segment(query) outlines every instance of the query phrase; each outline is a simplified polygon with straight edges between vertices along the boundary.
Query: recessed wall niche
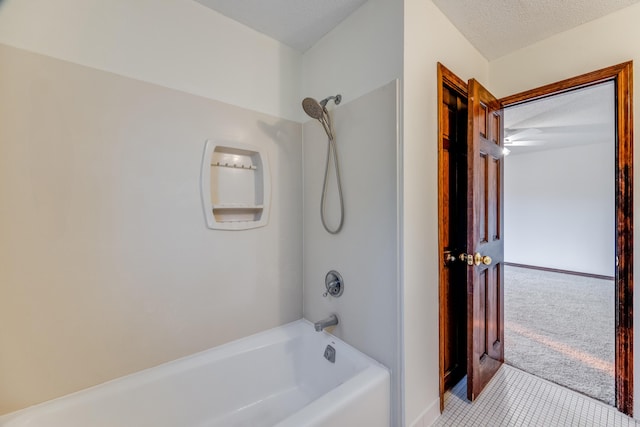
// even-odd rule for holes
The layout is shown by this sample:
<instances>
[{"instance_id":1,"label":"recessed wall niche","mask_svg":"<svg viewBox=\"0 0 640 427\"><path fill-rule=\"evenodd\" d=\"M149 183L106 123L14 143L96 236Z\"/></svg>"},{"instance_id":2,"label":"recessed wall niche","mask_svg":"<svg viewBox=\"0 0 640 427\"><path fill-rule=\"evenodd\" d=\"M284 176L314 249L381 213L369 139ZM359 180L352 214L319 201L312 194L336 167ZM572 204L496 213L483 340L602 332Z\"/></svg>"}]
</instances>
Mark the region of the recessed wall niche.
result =
<instances>
[{"instance_id":1,"label":"recessed wall niche","mask_svg":"<svg viewBox=\"0 0 640 427\"><path fill-rule=\"evenodd\" d=\"M233 230L243 230L255 228L266 225L268 221L270 196L270 177L268 159L262 149L238 143L225 141L219 143L212 140L206 140L201 173L201 192L204 211L207 226L212 229Z\"/></svg>"}]
</instances>

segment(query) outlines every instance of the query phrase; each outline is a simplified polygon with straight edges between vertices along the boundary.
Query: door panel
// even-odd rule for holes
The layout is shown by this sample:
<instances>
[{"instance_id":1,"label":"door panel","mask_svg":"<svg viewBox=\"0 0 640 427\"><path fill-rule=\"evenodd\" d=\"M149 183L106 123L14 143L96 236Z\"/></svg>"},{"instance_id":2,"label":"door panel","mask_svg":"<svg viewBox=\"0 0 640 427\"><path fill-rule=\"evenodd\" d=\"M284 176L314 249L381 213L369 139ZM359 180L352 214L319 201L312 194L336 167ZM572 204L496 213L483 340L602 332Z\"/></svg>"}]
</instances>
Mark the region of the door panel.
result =
<instances>
[{"instance_id":1,"label":"door panel","mask_svg":"<svg viewBox=\"0 0 640 427\"><path fill-rule=\"evenodd\" d=\"M469 400L474 400L486 385L504 361L503 294L503 265L504 258L502 197L503 193L502 111L499 102L473 78L469 83L468 122L468 173L467 244L467 254L473 257L467 266L468 339L467 378L468 388L467 392Z\"/></svg>"}]
</instances>

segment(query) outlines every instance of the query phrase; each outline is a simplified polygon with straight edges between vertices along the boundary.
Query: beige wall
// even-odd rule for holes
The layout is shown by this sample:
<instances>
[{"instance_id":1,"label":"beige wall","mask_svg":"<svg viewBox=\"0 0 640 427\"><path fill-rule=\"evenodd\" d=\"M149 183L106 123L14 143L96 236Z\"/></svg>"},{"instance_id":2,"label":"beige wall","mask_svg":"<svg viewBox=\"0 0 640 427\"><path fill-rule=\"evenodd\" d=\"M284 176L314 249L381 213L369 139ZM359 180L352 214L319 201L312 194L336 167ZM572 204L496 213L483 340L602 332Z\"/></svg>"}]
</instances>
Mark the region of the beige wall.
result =
<instances>
[{"instance_id":1,"label":"beige wall","mask_svg":"<svg viewBox=\"0 0 640 427\"><path fill-rule=\"evenodd\" d=\"M302 224L301 125L289 121L101 71L0 45L0 243L0 413L8 412L300 318L302 305L301 236ZM214 231L206 228L199 193L200 162L206 138L235 141L264 147L269 158L272 174L272 207L268 226L250 231Z\"/></svg>"},{"instance_id":2,"label":"beige wall","mask_svg":"<svg viewBox=\"0 0 640 427\"><path fill-rule=\"evenodd\" d=\"M490 89L498 96L505 96L518 92L630 60L634 61L637 68L640 63L640 26L640 3L542 41L505 56L490 63ZM634 123L635 129L640 129L640 121L638 111L640 104L640 92L636 89L634 97L636 111ZM640 177L638 173L640 168L635 167L635 194L640 194ZM636 265L640 258L640 242L636 237L634 247ZM638 414L640 410L640 395L637 391L634 397L635 407L634 413ZM640 366L636 365L634 382L640 385ZM640 325L640 310L633 310L636 314L634 321L635 325ZM636 331L634 348L640 348L640 334ZM635 211L640 213L640 201L636 196ZM634 298L634 306L638 306L640 296L637 291ZM636 67L634 86L638 87L638 71ZM634 161L638 161L638 150L636 145ZM635 358L637 364L640 358Z\"/></svg>"},{"instance_id":3,"label":"beige wall","mask_svg":"<svg viewBox=\"0 0 640 427\"><path fill-rule=\"evenodd\" d=\"M438 250L438 216L437 205L438 183L437 144L437 61L441 62L463 79L475 78L485 84L488 79L488 63L430 1L414 0L405 0L404 23L404 151L403 155L404 169L404 206L403 211L404 247L404 306L405 408L407 426L428 426L439 415L438 382L438 264L440 257Z\"/></svg>"}]
</instances>

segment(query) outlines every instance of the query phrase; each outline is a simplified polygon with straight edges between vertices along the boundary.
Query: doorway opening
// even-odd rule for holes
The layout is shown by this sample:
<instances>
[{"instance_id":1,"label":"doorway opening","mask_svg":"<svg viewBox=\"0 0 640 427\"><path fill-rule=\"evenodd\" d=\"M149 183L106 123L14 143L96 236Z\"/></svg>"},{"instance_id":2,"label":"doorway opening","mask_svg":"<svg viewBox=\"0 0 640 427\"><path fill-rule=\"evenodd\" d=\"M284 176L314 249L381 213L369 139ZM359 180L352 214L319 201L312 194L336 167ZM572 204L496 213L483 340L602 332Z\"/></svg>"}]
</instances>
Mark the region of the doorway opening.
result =
<instances>
[{"instance_id":1,"label":"doorway opening","mask_svg":"<svg viewBox=\"0 0 640 427\"><path fill-rule=\"evenodd\" d=\"M510 107L504 108L505 185L504 194L505 248L504 297L505 363L615 406L615 321L614 317L615 223L614 167L615 163L615 108L614 83L610 81Z\"/></svg>"},{"instance_id":2,"label":"doorway opening","mask_svg":"<svg viewBox=\"0 0 640 427\"><path fill-rule=\"evenodd\" d=\"M467 374L467 381L473 382L476 374L464 360L474 358L475 354L469 351L478 340L472 327L469 297L472 287L467 281L483 269L483 262L473 262L473 248L465 247L460 234L471 230L477 224L469 223L471 216L465 215L466 223L456 215L462 210L473 211L463 194L473 194L473 188L464 188L464 181L459 175L470 162L465 157L464 143L468 146L467 157L474 153L469 137L465 141L462 126L481 126L480 134L498 122L500 128L491 134L501 136L495 143L502 145L502 108L516 105L608 82L613 83L615 98L615 191L615 227L613 239L615 246L614 302L615 320L615 405L622 412L632 416L633 402L633 329L632 325L633 303L632 293L633 287L633 207L632 186L633 182L632 121L632 63L628 62L497 100L490 100L479 106L487 111L479 122L475 119L465 119L465 107L472 99L477 102L476 96L469 96L467 84L438 63L439 112L439 244L443 259L440 265L440 388L442 410L444 392L460 378ZM497 294L498 307L492 303L493 317L487 317L496 336L493 346L504 343L502 305L504 268L501 263L494 271L501 277L490 279L492 292ZM500 165L486 182L494 187L493 191L498 199L503 199L502 187L504 178ZM494 210L500 223L503 217L499 206ZM457 261L463 254L468 265ZM474 135L477 130L468 128L468 135ZM478 181L466 180L468 187ZM493 153L491 158L501 162ZM488 128L482 128L482 123L488 124Z\"/></svg>"}]
</instances>

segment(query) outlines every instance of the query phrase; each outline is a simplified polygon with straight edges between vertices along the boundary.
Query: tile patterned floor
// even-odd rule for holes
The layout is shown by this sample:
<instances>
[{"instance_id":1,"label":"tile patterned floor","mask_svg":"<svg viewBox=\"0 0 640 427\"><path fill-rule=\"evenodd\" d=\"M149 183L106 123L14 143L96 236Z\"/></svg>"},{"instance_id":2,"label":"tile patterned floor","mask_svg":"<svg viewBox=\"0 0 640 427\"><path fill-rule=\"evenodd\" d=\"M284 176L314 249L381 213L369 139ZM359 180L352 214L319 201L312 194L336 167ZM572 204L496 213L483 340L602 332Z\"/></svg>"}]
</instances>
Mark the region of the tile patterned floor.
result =
<instances>
[{"instance_id":1,"label":"tile patterned floor","mask_svg":"<svg viewBox=\"0 0 640 427\"><path fill-rule=\"evenodd\" d=\"M472 405L466 398L466 380L462 381L445 395L445 411L432 426L437 427L443 426L459 427L470 426L477 427L522 426L545 427L566 427L570 426L581 427L640 427L640 422L626 416L614 408L594 399L529 374L507 365L503 366Z\"/></svg>"}]
</instances>

